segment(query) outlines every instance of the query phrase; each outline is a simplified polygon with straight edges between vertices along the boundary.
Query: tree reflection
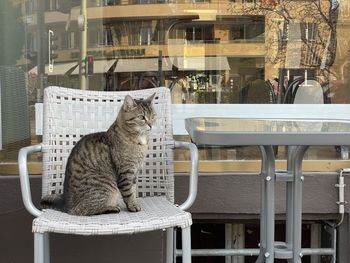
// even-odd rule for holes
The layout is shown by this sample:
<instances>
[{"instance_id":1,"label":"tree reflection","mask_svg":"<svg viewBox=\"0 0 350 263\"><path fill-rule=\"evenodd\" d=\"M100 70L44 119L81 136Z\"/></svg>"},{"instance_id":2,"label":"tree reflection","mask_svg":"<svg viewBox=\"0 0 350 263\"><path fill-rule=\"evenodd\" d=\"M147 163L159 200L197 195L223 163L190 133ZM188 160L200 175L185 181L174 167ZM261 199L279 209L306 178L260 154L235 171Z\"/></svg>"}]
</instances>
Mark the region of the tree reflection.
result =
<instances>
[{"instance_id":1,"label":"tree reflection","mask_svg":"<svg viewBox=\"0 0 350 263\"><path fill-rule=\"evenodd\" d=\"M337 37L337 27L339 8L339 2L336 0L312 0L300 2L292 0L260 0L253 3L242 3L240 11L234 3L229 4L228 11L232 13L242 12L244 14L266 16L265 26L267 30L265 38L267 47L266 62L279 65L280 68L306 68L313 67L319 70L318 75L324 76L327 80L331 74L336 75L331 69L336 57Z\"/></svg>"}]
</instances>

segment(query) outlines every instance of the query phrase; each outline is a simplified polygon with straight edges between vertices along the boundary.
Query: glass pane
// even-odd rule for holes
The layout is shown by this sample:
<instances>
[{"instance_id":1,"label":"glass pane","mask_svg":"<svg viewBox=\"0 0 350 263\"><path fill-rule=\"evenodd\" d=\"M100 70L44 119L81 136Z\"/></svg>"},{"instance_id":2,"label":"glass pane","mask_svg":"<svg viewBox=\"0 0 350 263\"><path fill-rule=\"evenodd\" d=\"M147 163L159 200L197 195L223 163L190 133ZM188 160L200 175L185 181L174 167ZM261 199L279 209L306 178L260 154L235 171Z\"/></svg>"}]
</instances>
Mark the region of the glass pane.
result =
<instances>
[{"instance_id":1,"label":"glass pane","mask_svg":"<svg viewBox=\"0 0 350 263\"><path fill-rule=\"evenodd\" d=\"M109 91L140 89L166 85L171 91L174 104L227 104L350 103L350 80L349 38L350 6L349 1L326 0L322 1L314 0L300 2L296 0L206 0L202 1L172 0L1 0L0 5L0 16L2 20L0 31L2 38L0 42L1 134L2 146L0 162L16 161L18 148L41 141L35 130L35 104L42 101L44 87L55 85L78 89ZM202 149L202 158L219 160L244 159L258 159L260 155L257 149L243 147L231 149ZM336 146L325 148L316 147L309 150L308 159L340 159L347 147ZM277 158L285 158L285 148L279 147ZM186 155L178 154L176 158L187 159Z\"/></svg>"}]
</instances>

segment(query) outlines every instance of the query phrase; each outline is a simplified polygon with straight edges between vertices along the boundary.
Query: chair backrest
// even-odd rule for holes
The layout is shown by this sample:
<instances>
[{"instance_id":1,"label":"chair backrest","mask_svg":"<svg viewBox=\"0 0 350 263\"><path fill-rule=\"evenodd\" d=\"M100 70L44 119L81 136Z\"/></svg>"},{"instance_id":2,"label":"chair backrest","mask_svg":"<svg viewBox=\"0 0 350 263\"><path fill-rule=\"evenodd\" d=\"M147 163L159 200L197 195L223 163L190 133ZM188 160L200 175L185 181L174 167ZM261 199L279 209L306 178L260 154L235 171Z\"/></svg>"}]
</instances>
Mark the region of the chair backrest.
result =
<instances>
[{"instance_id":1,"label":"chair backrest","mask_svg":"<svg viewBox=\"0 0 350 263\"><path fill-rule=\"evenodd\" d=\"M300 84L304 81L304 77L299 76L294 79L289 81L288 82L285 92L283 102L283 104L289 104L293 103L293 100L297 89Z\"/></svg>"},{"instance_id":2,"label":"chair backrest","mask_svg":"<svg viewBox=\"0 0 350 263\"><path fill-rule=\"evenodd\" d=\"M261 79L256 79L243 88L241 92L241 103L262 104L275 103L274 93L273 89L269 83Z\"/></svg>"},{"instance_id":3,"label":"chair backrest","mask_svg":"<svg viewBox=\"0 0 350 263\"><path fill-rule=\"evenodd\" d=\"M170 91L164 87L142 90L110 92L87 91L57 87L47 87L44 91L44 116L43 139L43 168L42 195L58 193L62 193L66 162L71 150L77 141L83 136L90 133L101 131L106 131L114 121L126 95L128 94L135 98L145 98L156 92L156 96L154 100L154 105L157 115L157 119L150 136L148 154L143 166L138 175L138 195L143 197L150 196L166 195L170 201L174 201L173 156L173 149L174 143L172 134L171 107Z\"/></svg>"},{"instance_id":4,"label":"chair backrest","mask_svg":"<svg viewBox=\"0 0 350 263\"><path fill-rule=\"evenodd\" d=\"M306 82L302 82L293 93L293 103L296 104L324 104L324 98L323 89L319 82L315 80L309 80Z\"/></svg>"}]
</instances>

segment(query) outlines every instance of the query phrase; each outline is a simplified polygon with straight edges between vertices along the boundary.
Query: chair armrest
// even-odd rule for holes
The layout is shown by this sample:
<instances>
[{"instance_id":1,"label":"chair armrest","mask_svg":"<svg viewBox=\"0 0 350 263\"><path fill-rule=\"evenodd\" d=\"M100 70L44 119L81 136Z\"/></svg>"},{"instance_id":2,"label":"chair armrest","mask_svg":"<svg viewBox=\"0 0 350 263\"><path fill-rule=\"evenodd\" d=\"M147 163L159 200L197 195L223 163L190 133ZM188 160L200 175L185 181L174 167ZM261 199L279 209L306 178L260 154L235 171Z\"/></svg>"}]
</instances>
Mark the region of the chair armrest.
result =
<instances>
[{"instance_id":1,"label":"chair armrest","mask_svg":"<svg viewBox=\"0 0 350 263\"><path fill-rule=\"evenodd\" d=\"M198 186L198 150L196 145L192 143L188 142L180 141L175 141L174 144L175 148L186 148L190 150L191 160L191 168L189 182L189 193L187 198L185 202L178 206L182 209L186 210L190 208L196 199Z\"/></svg>"},{"instance_id":2,"label":"chair armrest","mask_svg":"<svg viewBox=\"0 0 350 263\"><path fill-rule=\"evenodd\" d=\"M27 163L27 158L28 154L36 152L40 152L42 149L42 144L37 144L39 145L35 145L21 148L19 152L18 159L19 170L20 180L21 190L23 202L25 207L28 211L30 213L35 217L39 216L42 212L34 206L32 200L30 186L28 170Z\"/></svg>"}]
</instances>

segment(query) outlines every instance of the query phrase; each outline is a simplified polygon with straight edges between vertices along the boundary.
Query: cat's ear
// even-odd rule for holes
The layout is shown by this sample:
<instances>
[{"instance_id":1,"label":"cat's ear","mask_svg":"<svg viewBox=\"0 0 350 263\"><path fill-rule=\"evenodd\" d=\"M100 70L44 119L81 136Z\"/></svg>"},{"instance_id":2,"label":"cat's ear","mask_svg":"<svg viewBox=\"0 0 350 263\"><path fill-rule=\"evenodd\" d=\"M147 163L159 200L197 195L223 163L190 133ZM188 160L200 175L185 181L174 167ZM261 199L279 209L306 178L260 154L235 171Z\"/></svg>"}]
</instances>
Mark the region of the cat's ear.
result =
<instances>
[{"instance_id":1,"label":"cat's ear","mask_svg":"<svg viewBox=\"0 0 350 263\"><path fill-rule=\"evenodd\" d=\"M153 93L152 95L148 97L145 101L149 102L147 103L152 103L152 102L155 97L156 93Z\"/></svg>"},{"instance_id":2,"label":"cat's ear","mask_svg":"<svg viewBox=\"0 0 350 263\"><path fill-rule=\"evenodd\" d=\"M133 108L137 106L136 102L134 100L130 95L126 95L125 100L124 98L123 109L125 111L129 111Z\"/></svg>"}]
</instances>

